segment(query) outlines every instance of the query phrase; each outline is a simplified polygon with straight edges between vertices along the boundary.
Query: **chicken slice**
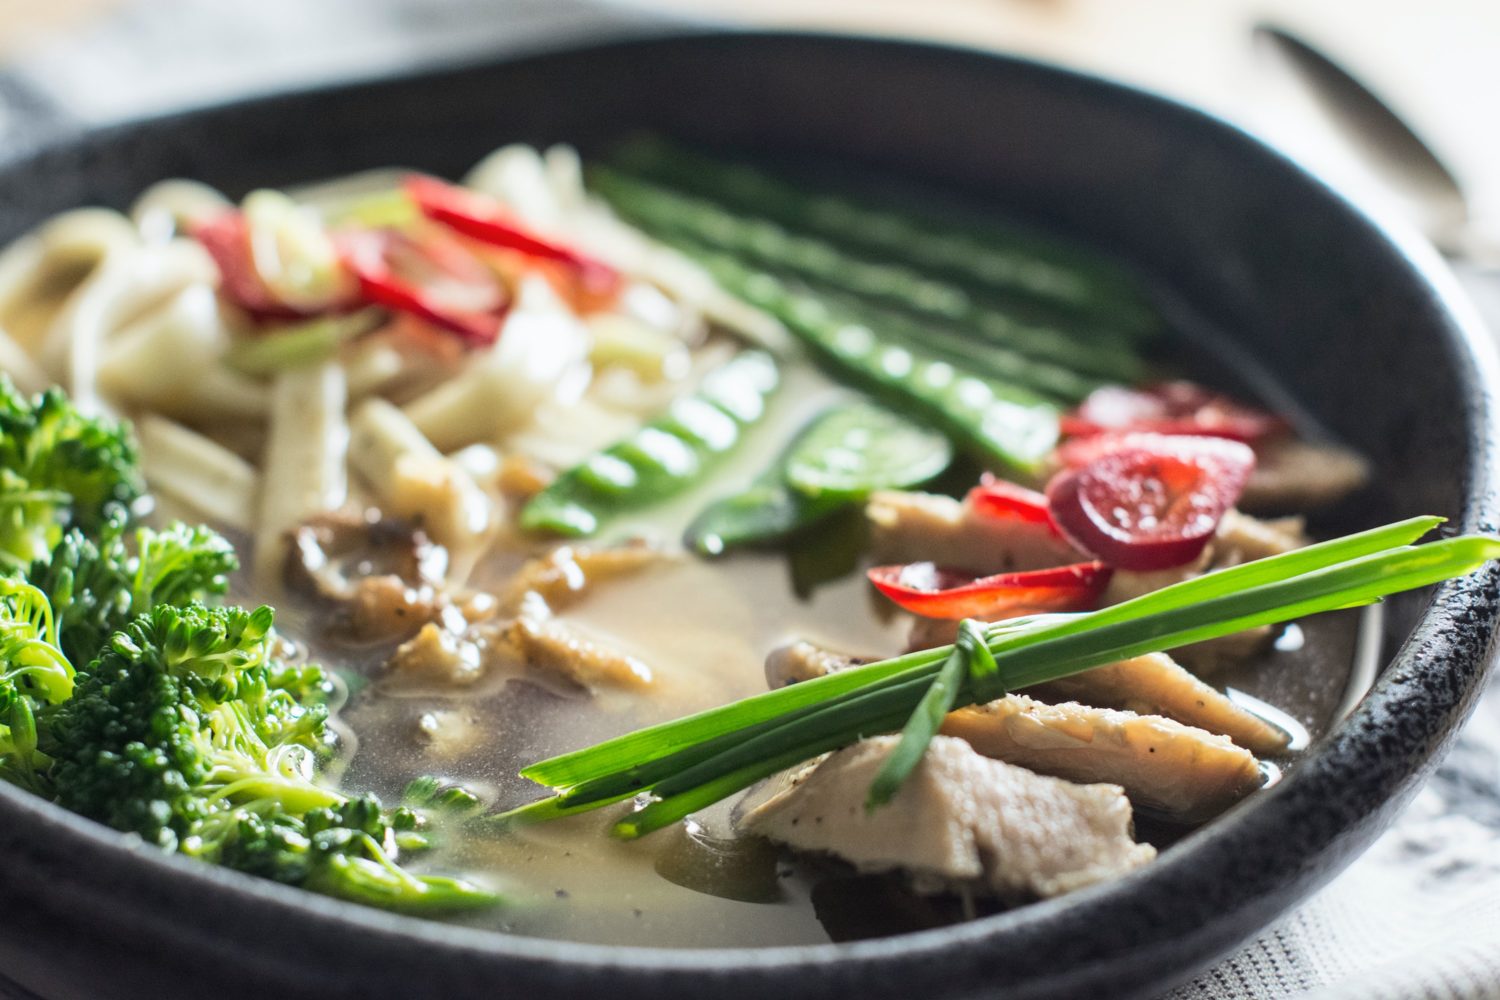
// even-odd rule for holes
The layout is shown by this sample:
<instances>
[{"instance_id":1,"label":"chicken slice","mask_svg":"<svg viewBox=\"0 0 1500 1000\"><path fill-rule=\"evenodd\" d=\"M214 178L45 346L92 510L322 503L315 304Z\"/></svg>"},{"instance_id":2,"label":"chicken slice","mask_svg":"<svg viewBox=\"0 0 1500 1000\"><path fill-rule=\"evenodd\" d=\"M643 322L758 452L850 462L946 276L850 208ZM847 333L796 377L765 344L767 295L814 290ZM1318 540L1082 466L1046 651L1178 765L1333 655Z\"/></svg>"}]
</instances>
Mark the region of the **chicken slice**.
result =
<instances>
[{"instance_id":1,"label":"chicken slice","mask_svg":"<svg viewBox=\"0 0 1500 1000\"><path fill-rule=\"evenodd\" d=\"M1228 696L1200 680L1164 653L1153 653L1097 667L1082 673L1025 689L1025 693L1047 702L1073 701L1092 706L1117 709L1143 715L1157 715L1222 736L1260 756L1284 751L1291 735L1231 700ZM806 641L797 641L771 651L765 665L768 686L773 689L831 674L868 661L832 651Z\"/></svg>"},{"instance_id":2,"label":"chicken slice","mask_svg":"<svg viewBox=\"0 0 1500 1000\"><path fill-rule=\"evenodd\" d=\"M868 661L832 651L802 639L775 649L767 656L764 667L768 688L775 689L799 682L815 679Z\"/></svg>"},{"instance_id":3,"label":"chicken slice","mask_svg":"<svg viewBox=\"0 0 1500 1000\"><path fill-rule=\"evenodd\" d=\"M1085 558L1043 524L980 516L967 503L942 495L902 491L879 491L866 504L866 515L871 527L871 550L876 563L905 563L922 561L983 575L1045 568L1079 561Z\"/></svg>"},{"instance_id":4,"label":"chicken slice","mask_svg":"<svg viewBox=\"0 0 1500 1000\"><path fill-rule=\"evenodd\" d=\"M1144 572L1116 570L1105 592L1102 603L1108 605L1135 598L1189 578L1259 559L1288 552L1308 544L1301 517L1262 520L1232 509L1224 514L1212 540L1196 560L1183 566Z\"/></svg>"},{"instance_id":5,"label":"chicken slice","mask_svg":"<svg viewBox=\"0 0 1500 1000\"><path fill-rule=\"evenodd\" d=\"M1286 748L1291 735L1232 701L1228 696L1200 680L1164 653L1154 653L1119 661L1027 689L1027 693L1049 702L1072 701L1147 715L1157 715L1225 737L1258 755L1276 754Z\"/></svg>"},{"instance_id":6,"label":"chicken slice","mask_svg":"<svg viewBox=\"0 0 1500 1000\"><path fill-rule=\"evenodd\" d=\"M1247 510L1272 513L1315 510L1330 506L1365 485L1371 477L1370 465L1363 457L1344 447L1289 438L1272 442L1257 448L1257 465L1246 486L1241 503Z\"/></svg>"},{"instance_id":7,"label":"chicken slice","mask_svg":"<svg viewBox=\"0 0 1500 1000\"><path fill-rule=\"evenodd\" d=\"M1164 718L1070 703L1048 705L1022 695L1013 694L986 704L956 710L945 719L941 732L967 741L978 753L1047 774L1080 782L1108 781L1119 784L1137 806L1188 823L1211 818L1262 784L1263 778L1254 755L1226 738Z\"/></svg>"},{"instance_id":8,"label":"chicken slice","mask_svg":"<svg viewBox=\"0 0 1500 1000\"><path fill-rule=\"evenodd\" d=\"M870 738L833 754L797 773L783 790L744 816L744 829L801 850L830 852L867 871L906 870L920 890L977 889L1013 899L1054 896L1140 868L1156 856L1153 847L1132 840L1132 808L1119 787L1106 784L1076 785L981 756L962 740L936 736L919 764L887 805L867 812L864 801L871 781L897 742L897 736Z\"/></svg>"}]
</instances>

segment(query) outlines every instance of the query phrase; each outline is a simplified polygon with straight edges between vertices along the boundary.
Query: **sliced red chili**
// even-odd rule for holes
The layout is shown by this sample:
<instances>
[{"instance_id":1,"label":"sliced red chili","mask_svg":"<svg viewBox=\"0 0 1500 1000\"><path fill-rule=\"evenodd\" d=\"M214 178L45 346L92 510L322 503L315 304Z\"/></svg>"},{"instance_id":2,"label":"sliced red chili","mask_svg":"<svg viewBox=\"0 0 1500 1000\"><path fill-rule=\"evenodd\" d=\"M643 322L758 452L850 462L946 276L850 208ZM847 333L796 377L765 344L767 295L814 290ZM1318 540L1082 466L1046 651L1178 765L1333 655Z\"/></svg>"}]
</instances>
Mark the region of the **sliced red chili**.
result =
<instances>
[{"instance_id":1,"label":"sliced red chili","mask_svg":"<svg viewBox=\"0 0 1500 1000\"><path fill-rule=\"evenodd\" d=\"M1142 387L1104 386L1091 393L1076 410L1061 419L1061 430L1065 436L1083 436L1109 432L1152 432L1166 434L1222 437L1249 443L1285 430L1286 423L1274 414L1240 402L1192 382L1179 380Z\"/></svg>"},{"instance_id":2,"label":"sliced red chili","mask_svg":"<svg viewBox=\"0 0 1500 1000\"><path fill-rule=\"evenodd\" d=\"M1102 562L1088 562L1037 570L976 578L970 574L938 567L929 562L874 567L868 571L868 578L879 591L902 608L924 617L955 620L969 617L991 620L1038 612L1084 610L1096 605L1113 571Z\"/></svg>"},{"instance_id":3,"label":"sliced red chili","mask_svg":"<svg viewBox=\"0 0 1500 1000\"><path fill-rule=\"evenodd\" d=\"M301 318L307 315L279 300L261 278L254 265L247 224L242 212L232 208L192 227L192 234L213 260L220 272L220 292L223 297L258 321L285 320Z\"/></svg>"},{"instance_id":4,"label":"sliced red chili","mask_svg":"<svg viewBox=\"0 0 1500 1000\"><path fill-rule=\"evenodd\" d=\"M497 340L510 304L510 294L497 275L450 239L428 234L421 239L393 230L351 232L340 237L345 260L358 282L361 296L371 303L418 318L458 335L469 344L486 344Z\"/></svg>"},{"instance_id":5,"label":"sliced red chili","mask_svg":"<svg viewBox=\"0 0 1500 1000\"><path fill-rule=\"evenodd\" d=\"M427 176L413 175L406 180L404 188L423 215L475 240L495 246L513 250L530 257L559 264L574 276L582 290L590 296L613 296L620 286L621 276L614 268L590 256L531 232L508 216L501 205L475 192Z\"/></svg>"},{"instance_id":6,"label":"sliced red chili","mask_svg":"<svg viewBox=\"0 0 1500 1000\"><path fill-rule=\"evenodd\" d=\"M1046 493L1054 522L1075 545L1116 568L1145 571L1187 564L1199 556L1214 534L1223 515L1236 503L1255 464L1254 452L1244 443L1208 437L1139 435L1134 442L1103 453L1052 478Z\"/></svg>"},{"instance_id":7,"label":"sliced red chili","mask_svg":"<svg viewBox=\"0 0 1500 1000\"><path fill-rule=\"evenodd\" d=\"M983 516L1004 520L1012 520L1044 525L1055 532L1055 527L1052 523L1046 495L985 473L979 485L970 490L966 499L971 509Z\"/></svg>"}]
</instances>

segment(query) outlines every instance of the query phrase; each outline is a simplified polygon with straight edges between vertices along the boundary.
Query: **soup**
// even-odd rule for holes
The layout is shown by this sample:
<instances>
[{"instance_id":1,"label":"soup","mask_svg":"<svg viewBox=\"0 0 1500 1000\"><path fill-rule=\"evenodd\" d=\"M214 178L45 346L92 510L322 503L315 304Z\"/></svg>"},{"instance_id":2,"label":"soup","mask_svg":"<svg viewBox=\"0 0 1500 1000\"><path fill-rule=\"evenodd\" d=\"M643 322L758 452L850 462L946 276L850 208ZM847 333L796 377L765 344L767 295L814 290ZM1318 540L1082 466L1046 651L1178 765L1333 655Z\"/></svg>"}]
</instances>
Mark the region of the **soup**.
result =
<instances>
[{"instance_id":1,"label":"soup","mask_svg":"<svg viewBox=\"0 0 1500 1000\"><path fill-rule=\"evenodd\" d=\"M1180 377L1202 361L1173 339L1150 294L1122 265L1057 238L970 212L946 215L836 194L646 139L589 174L568 149L502 148L460 184L384 171L232 203L198 183L170 180L145 193L128 216L87 208L56 218L0 256L0 365L10 377L5 548L8 655L6 778L163 847L344 898L529 935L621 944L750 947L892 934L1064 893L1150 863L1158 850L1269 784L1361 694L1372 669L1368 611L1342 609L1462 571L1489 555L1476 540L1433 569L1326 581L1314 571L1368 556L1397 567L1430 520L1311 550L1304 515L1333 509L1367 478L1362 459L1259 406ZM192 602L275 605L278 614L211 611Z\"/></svg>"}]
</instances>

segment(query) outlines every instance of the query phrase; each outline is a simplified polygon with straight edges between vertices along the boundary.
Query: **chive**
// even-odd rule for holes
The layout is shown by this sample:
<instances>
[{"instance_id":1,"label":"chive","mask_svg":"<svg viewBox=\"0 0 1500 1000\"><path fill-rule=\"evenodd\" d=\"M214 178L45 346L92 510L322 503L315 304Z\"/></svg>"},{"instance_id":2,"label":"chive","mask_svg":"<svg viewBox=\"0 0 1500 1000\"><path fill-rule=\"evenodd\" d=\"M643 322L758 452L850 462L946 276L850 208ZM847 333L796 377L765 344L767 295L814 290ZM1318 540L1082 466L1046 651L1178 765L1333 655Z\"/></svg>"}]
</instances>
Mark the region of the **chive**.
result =
<instances>
[{"instance_id":1,"label":"chive","mask_svg":"<svg viewBox=\"0 0 1500 1000\"><path fill-rule=\"evenodd\" d=\"M907 670L930 667L947 657L948 647L915 652L814 679L618 737L587 749L572 752L529 765L521 775L549 787L567 787L616 769L661 757L723 732L758 723L883 680ZM1079 616L1048 616L1042 621L1088 628L1182 606L1332 565L1414 541L1444 520L1437 517L1417 517L1338 539L1331 540L1178 583L1124 603ZM1027 631L1008 621L991 628L991 636L1020 636Z\"/></svg>"},{"instance_id":2,"label":"chive","mask_svg":"<svg viewBox=\"0 0 1500 1000\"><path fill-rule=\"evenodd\" d=\"M966 676L991 678L997 674L996 662L986 646L986 637L981 625L971 618L960 622L957 641L902 731L898 744L885 761L871 784L866 802L867 812L888 803L923 757L947 714L955 707L962 683ZM1005 692L1001 690L994 693L997 698Z\"/></svg>"},{"instance_id":3,"label":"chive","mask_svg":"<svg viewBox=\"0 0 1500 1000\"><path fill-rule=\"evenodd\" d=\"M1484 535L1449 538L1418 547L1406 545L1441 520L1416 518L1187 581L1123 604L1086 614L1041 616L989 626L978 644L974 625L966 632L967 654L950 647L911 654L798 684L532 765L521 773L561 792L503 816L541 821L647 792L656 800L615 825L618 837L641 836L803 760L908 723L914 745L951 707L992 699L997 691L1028 686L1143 653L1168 649L1260 625L1354 606L1472 572L1500 555L1500 538ZM877 803L890 783L878 780L870 798ZM903 754L908 772L921 755Z\"/></svg>"}]
</instances>

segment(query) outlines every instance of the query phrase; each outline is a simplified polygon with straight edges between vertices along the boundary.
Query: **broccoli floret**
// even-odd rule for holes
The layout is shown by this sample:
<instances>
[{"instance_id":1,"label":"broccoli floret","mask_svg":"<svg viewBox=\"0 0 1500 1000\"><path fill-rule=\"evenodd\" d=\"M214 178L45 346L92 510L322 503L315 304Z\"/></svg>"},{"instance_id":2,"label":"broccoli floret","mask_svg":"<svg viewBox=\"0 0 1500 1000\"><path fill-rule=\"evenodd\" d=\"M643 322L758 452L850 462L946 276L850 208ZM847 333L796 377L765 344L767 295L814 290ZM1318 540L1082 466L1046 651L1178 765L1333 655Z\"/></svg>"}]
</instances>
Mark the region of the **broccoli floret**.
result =
<instances>
[{"instance_id":1,"label":"broccoli floret","mask_svg":"<svg viewBox=\"0 0 1500 1000\"><path fill-rule=\"evenodd\" d=\"M44 773L51 760L39 750L38 715L45 717L50 707L65 702L75 690L75 672L58 641L52 609L45 595L38 588L19 580L0 577L0 721L0 777L46 795L50 786Z\"/></svg>"},{"instance_id":2,"label":"broccoli floret","mask_svg":"<svg viewBox=\"0 0 1500 1000\"><path fill-rule=\"evenodd\" d=\"M313 781L315 756L328 740L326 707L298 699L324 687L313 667L287 668L273 660L272 610L211 609L195 603L185 607L158 605L112 637L106 650L81 677L73 697L57 709L50 728L58 802L71 809L140 836L159 846L328 894L386 907L425 909L488 905L493 895L462 881L413 875L395 863L396 834L374 797L350 799Z\"/></svg>"},{"instance_id":3,"label":"broccoli floret","mask_svg":"<svg viewBox=\"0 0 1500 1000\"><path fill-rule=\"evenodd\" d=\"M463 880L433 875L416 876L395 862L398 835L375 796L365 795L331 808L314 809L300 819L281 814L269 816L252 814L244 816L221 857L221 863L237 869L359 903L410 912L459 910L494 905L497 897Z\"/></svg>"},{"instance_id":4,"label":"broccoli floret","mask_svg":"<svg viewBox=\"0 0 1500 1000\"><path fill-rule=\"evenodd\" d=\"M0 560L21 568L48 556L70 524L91 537L99 531L114 504L130 505L144 489L134 442L124 424L81 414L60 390L52 389L28 401L0 376Z\"/></svg>"},{"instance_id":5,"label":"broccoli floret","mask_svg":"<svg viewBox=\"0 0 1500 1000\"><path fill-rule=\"evenodd\" d=\"M134 556L124 542L128 517L125 508L115 505L106 515L94 539L75 528L69 529L47 559L33 563L26 577L50 597L63 650L75 664L85 668L101 650L108 636L124 628L135 616L159 603L176 604L211 601L228 591L228 576L239 567L231 544L211 529L175 523L160 532L145 527L137 530Z\"/></svg>"},{"instance_id":6,"label":"broccoli floret","mask_svg":"<svg viewBox=\"0 0 1500 1000\"><path fill-rule=\"evenodd\" d=\"M238 569L239 563L232 545L212 528L175 522L164 530L140 529L137 533L136 557L132 577L132 606L137 612L147 610L157 604L185 605L197 602L206 602L227 593L230 575Z\"/></svg>"}]
</instances>

